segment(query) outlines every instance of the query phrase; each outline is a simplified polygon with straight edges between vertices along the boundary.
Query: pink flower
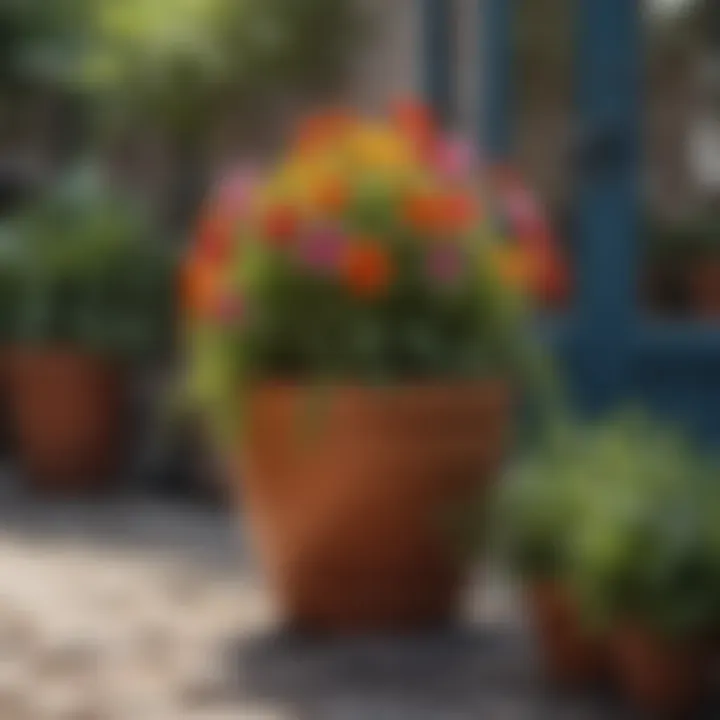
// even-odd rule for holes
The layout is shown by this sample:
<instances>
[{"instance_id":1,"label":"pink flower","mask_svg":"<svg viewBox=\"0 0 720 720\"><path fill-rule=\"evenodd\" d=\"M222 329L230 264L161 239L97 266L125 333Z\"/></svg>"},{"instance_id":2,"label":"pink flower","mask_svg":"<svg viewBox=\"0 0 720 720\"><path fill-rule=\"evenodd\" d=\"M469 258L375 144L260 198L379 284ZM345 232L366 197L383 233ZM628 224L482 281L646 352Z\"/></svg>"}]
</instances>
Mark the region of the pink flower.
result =
<instances>
[{"instance_id":1,"label":"pink flower","mask_svg":"<svg viewBox=\"0 0 720 720\"><path fill-rule=\"evenodd\" d=\"M257 182L257 175L255 171L249 168L244 168L227 173L220 181L216 194L218 206L234 214L242 215L247 207Z\"/></svg>"},{"instance_id":2,"label":"pink flower","mask_svg":"<svg viewBox=\"0 0 720 720\"><path fill-rule=\"evenodd\" d=\"M342 258L346 239L342 231L334 228L324 227L310 231L301 241L298 248L299 259L302 264L315 271L322 273L331 273L339 268Z\"/></svg>"},{"instance_id":3,"label":"pink flower","mask_svg":"<svg viewBox=\"0 0 720 720\"><path fill-rule=\"evenodd\" d=\"M455 284L463 272L465 263L465 259L461 250L457 245L449 244L443 244L432 248L428 257L427 271L430 278L439 284L445 286Z\"/></svg>"},{"instance_id":4,"label":"pink flower","mask_svg":"<svg viewBox=\"0 0 720 720\"><path fill-rule=\"evenodd\" d=\"M222 325L242 325L246 318L246 305L243 298L236 294L226 293L217 300L214 316Z\"/></svg>"},{"instance_id":5,"label":"pink flower","mask_svg":"<svg viewBox=\"0 0 720 720\"><path fill-rule=\"evenodd\" d=\"M460 137L449 137L439 142L434 153L433 164L437 172L447 180L456 181L463 181L468 179L471 175L477 159L473 144Z\"/></svg>"}]
</instances>

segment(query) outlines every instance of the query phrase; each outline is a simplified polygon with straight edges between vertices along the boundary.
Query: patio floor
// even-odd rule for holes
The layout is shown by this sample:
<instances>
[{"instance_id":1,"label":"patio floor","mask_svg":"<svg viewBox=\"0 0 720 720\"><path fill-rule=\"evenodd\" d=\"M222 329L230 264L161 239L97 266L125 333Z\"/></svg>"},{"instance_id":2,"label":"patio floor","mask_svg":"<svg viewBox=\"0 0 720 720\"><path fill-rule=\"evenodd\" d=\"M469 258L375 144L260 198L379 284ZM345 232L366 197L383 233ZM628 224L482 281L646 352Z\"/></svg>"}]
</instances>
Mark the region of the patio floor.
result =
<instances>
[{"instance_id":1,"label":"patio floor","mask_svg":"<svg viewBox=\"0 0 720 720\"><path fill-rule=\"evenodd\" d=\"M223 512L128 499L81 505L38 503L11 495L0 499L0 719L5 720L197 720L243 719L264 720L540 720L584 720L624 717L611 701L556 698L544 688L510 589L501 581L476 579L461 626L431 636L327 641L300 637L279 629L275 612L233 519Z\"/></svg>"}]
</instances>

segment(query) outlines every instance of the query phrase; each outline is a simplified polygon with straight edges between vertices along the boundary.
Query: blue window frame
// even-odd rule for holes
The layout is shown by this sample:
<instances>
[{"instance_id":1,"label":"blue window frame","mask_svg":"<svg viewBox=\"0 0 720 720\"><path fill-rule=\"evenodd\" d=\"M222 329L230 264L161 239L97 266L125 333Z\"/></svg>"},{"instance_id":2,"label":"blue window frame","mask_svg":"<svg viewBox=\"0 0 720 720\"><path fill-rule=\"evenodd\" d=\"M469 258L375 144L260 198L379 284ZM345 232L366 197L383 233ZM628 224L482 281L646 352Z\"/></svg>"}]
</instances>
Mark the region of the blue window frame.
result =
<instances>
[{"instance_id":1,"label":"blue window frame","mask_svg":"<svg viewBox=\"0 0 720 720\"><path fill-rule=\"evenodd\" d=\"M580 406L591 412L606 410L620 402L642 400L675 419L687 422L704 435L720 440L720 330L695 323L669 323L649 320L638 310L638 279L642 92L642 51L641 2L633 0L576 0L576 121L580 130L575 185L577 267L575 271L577 294L569 317L552 336L561 343ZM511 158L513 150L514 106L513 67L513 25L518 4L524 0L477 0L482 58L481 126L478 132L485 152L495 161ZM451 111L453 92L452 52L453 0L423 0L425 85L428 99L447 116Z\"/></svg>"}]
</instances>

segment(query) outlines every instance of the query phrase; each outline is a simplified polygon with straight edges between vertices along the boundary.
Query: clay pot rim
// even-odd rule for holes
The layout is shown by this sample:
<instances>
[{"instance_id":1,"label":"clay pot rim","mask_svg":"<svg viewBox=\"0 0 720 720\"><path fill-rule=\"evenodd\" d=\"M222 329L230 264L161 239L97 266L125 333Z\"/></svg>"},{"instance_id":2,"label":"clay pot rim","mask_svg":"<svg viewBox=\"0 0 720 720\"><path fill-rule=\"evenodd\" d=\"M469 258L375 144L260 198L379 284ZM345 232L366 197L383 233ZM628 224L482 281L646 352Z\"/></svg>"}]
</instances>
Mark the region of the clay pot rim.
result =
<instances>
[{"instance_id":1,"label":"clay pot rim","mask_svg":"<svg viewBox=\"0 0 720 720\"><path fill-rule=\"evenodd\" d=\"M376 382L347 379L340 379L325 382L319 379L292 379L272 378L262 379L253 383L250 388L251 392L260 391L301 391L314 389L348 391L361 391L371 393L393 393L413 391L457 391L470 389L509 388L512 384L510 379L498 374L489 375L473 379L444 379L416 380L384 382Z\"/></svg>"}]
</instances>

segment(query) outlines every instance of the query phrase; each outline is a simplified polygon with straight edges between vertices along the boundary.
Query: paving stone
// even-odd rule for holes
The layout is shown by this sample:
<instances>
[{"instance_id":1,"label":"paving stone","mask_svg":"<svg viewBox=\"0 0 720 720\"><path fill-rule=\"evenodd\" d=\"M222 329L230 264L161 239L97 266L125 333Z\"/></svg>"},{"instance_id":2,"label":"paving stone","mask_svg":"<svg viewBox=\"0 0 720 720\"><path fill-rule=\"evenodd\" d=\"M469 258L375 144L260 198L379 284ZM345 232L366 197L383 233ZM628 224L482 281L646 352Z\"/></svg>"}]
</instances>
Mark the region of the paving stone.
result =
<instances>
[{"instance_id":1,"label":"paving stone","mask_svg":"<svg viewBox=\"0 0 720 720\"><path fill-rule=\"evenodd\" d=\"M349 640L321 640L280 629L275 608L229 515L136 501L62 505L34 503L18 495L0 503L0 720L385 720L620 720L620 709L607 700L560 698L545 690L513 590L492 571L479 578L473 593L469 594L464 625L415 638L366 637Z\"/></svg>"}]
</instances>

